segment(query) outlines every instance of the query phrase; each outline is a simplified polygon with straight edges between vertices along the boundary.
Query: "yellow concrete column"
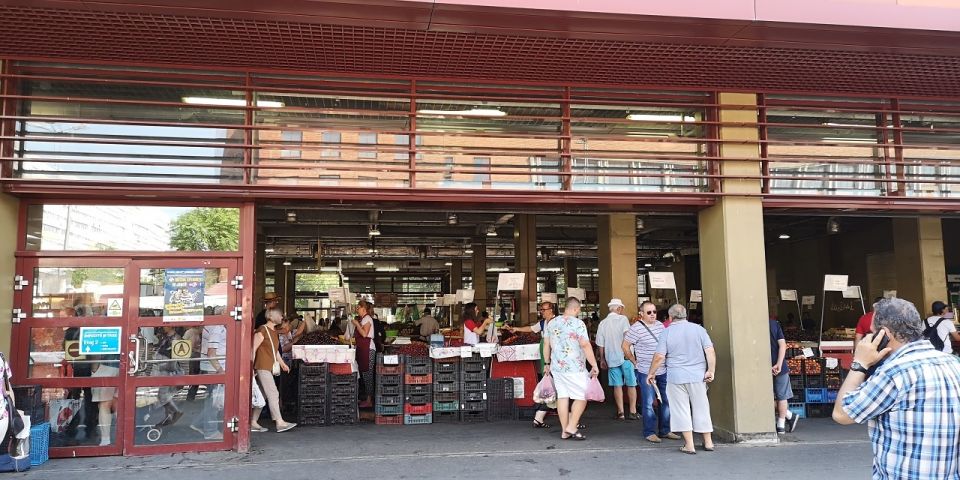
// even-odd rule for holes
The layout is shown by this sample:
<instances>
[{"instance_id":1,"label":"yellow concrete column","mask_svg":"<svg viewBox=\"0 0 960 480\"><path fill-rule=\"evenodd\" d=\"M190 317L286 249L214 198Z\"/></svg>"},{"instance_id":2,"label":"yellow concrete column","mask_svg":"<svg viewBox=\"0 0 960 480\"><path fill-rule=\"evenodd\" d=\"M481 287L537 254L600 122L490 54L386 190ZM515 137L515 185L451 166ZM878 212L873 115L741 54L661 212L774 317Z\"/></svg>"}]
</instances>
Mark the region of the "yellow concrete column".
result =
<instances>
[{"instance_id":1,"label":"yellow concrete column","mask_svg":"<svg viewBox=\"0 0 960 480\"><path fill-rule=\"evenodd\" d=\"M770 373L766 267L765 263L762 202L759 197L725 196L699 214L700 254L705 325L714 343L717 355L716 379L711 386L709 395L714 426L718 436L729 441L777 442L773 412L772 378ZM758 133L756 127L721 127L719 138L733 142L723 144L720 153L724 157L759 158ZM726 175L759 175L761 169L759 161L722 161L720 169ZM761 186L758 180L727 180L720 186L725 193L760 193ZM757 122L756 109L733 109L720 110L720 122ZM724 105L756 106L756 95L724 93L719 95L719 103ZM736 141L752 142L740 144Z\"/></svg>"},{"instance_id":2,"label":"yellow concrete column","mask_svg":"<svg viewBox=\"0 0 960 480\"><path fill-rule=\"evenodd\" d=\"M893 223L894 249L895 254L898 297L913 302L921 314L931 314L930 309L931 303L938 300L948 302L947 293L942 224L940 217L922 217L918 218L894 218Z\"/></svg>"},{"instance_id":3,"label":"yellow concrete column","mask_svg":"<svg viewBox=\"0 0 960 480\"><path fill-rule=\"evenodd\" d=\"M531 313L531 301L535 304L538 300L537 283L537 259L536 236L536 216L532 214L521 214L514 217L515 265L515 272L526 274L524 288L519 294L516 304L516 318L519 325L530 325L537 317L535 311Z\"/></svg>"},{"instance_id":4,"label":"yellow concrete column","mask_svg":"<svg viewBox=\"0 0 960 480\"><path fill-rule=\"evenodd\" d=\"M598 216L598 255L600 298L600 312L605 312L607 303L612 298L620 298L625 306L625 315L632 317L638 313L638 297L636 243L636 214L612 214Z\"/></svg>"},{"instance_id":5,"label":"yellow concrete column","mask_svg":"<svg viewBox=\"0 0 960 480\"><path fill-rule=\"evenodd\" d=\"M487 281L487 268L486 243L484 237L473 240L472 248L474 252L472 258L471 270L472 280L472 287L475 291L474 296L475 303L482 308L487 307L491 307L491 315L495 311L493 306L488 304Z\"/></svg>"},{"instance_id":6,"label":"yellow concrete column","mask_svg":"<svg viewBox=\"0 0 960 480\"><path fill-rule=\"evenodd\" d=\"M6 194L0 194L0 225L8 226L0 231L0 278L6 279L9 285L16 273L16 265L15 252L17 248L19 199ZM0 324L0 349L10 360L11 334L11 323L8 315ZM14 293L11 288L6 288L0 295L0 312L10 313L13 308Z\"/></svg>"}]
</instances>

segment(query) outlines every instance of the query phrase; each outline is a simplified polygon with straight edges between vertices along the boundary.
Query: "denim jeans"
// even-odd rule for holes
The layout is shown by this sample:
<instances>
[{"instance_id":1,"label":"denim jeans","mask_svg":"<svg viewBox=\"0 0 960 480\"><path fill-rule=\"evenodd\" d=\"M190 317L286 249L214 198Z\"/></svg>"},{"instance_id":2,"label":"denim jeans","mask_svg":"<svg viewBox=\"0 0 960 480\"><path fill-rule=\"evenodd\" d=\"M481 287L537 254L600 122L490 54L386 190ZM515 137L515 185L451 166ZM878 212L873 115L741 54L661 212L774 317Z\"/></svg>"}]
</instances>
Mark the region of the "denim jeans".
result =
<instances>
[{"instance_id":1,"label":"denim jeans","mask_svg":"<svg viewBox=\"0 0 960 480\"><path fill-rule=\"evenodd\" d=\"M656 375L656 387L660 392L661 399L659 420L654 406L654 402L657 397L653 386L646 383L647 373L637 371L637 379L640 386L641 408L643 419L643 436L647 437L651 435L657 434L662 437L670 433L670 423L669 404L666 391L666 374Z\"/></svg>"}]
</instances>

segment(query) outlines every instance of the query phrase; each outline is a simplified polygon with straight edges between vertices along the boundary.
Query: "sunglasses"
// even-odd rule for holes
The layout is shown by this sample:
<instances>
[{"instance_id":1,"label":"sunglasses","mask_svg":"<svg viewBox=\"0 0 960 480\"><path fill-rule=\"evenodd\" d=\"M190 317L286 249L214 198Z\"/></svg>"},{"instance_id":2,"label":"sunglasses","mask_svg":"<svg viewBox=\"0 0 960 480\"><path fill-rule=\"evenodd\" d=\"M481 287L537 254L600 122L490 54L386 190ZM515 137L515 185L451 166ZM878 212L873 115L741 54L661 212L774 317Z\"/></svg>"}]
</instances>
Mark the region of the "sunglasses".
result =
<instances>
[{"instance_id":1,"label":"sunglasses","mask_svg":"<svg viewBox=\"0 0 960 480\"><path fill-rule=\"evenodd\" d=\"M646 311L643 313L650 315L650 314L654 314L658 313L654 310L650 310L652 311Z\"/></svg>"}]
</instances>

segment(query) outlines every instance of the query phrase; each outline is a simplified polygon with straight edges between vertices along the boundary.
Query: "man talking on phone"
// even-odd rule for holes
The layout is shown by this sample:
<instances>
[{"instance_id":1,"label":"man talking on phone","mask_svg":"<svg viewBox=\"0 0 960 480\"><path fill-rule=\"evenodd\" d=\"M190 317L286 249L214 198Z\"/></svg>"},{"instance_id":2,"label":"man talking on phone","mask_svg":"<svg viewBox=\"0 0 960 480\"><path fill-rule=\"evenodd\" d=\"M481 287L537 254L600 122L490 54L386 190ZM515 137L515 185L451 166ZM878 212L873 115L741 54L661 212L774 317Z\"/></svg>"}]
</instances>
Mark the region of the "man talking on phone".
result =
<instances>
[{"instance_id":1,"label":"man talking on phone","mask_svg":"<svg viewBox=\"0 0 960 480\"><path fill-rule=\"evenodd\" d=\"M872 331L857 344L851 369L839 391L833 412L833 419L840 424L867 423L873 447L873 479L960 478L960 411L956 403L960 395L960 360L935 349L923 335L923 322L914 304L901 299L893 298L879 301L874 306L874 321ZM879 364L876 368L868 377L868 370Z\"/></svg>"}]
</instances>

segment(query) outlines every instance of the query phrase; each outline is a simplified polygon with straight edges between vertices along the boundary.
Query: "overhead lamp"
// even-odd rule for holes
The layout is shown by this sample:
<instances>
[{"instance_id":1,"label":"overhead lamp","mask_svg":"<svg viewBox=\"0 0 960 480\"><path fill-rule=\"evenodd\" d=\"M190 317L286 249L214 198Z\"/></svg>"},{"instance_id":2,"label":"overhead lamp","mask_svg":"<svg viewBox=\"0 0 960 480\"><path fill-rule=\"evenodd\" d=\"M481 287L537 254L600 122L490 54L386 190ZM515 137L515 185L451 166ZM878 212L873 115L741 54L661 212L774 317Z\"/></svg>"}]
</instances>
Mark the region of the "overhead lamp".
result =
<instances>
[{"instance_id":1,"label":"overhead lamp","mask_svg":"<svg viewBox=\"0 0 960 480\"><path fill-rule=\"evenodd\" d=\"M599 272L599 268L592 268L592 270L591 271L595 273L598 272Z\"/></svg>"},{"instance_id":2,"label":"overhead lamp","mask_svg":"<svg viewBox=\"0 0 960 480\"><path fill-rule=\"evenodd\" d=\"M840 225L838 221L833 217L829 217L827 224L827 230L828 234L836 234L840 232Z\"/></svg>"},{"instance_id":3,"label":"overhead lamp","mask_svg":"<svg viewBox=\"0 0 960 480\"><path fill-rule=\"evenodd\" d=\"M555 251L556 255L565 255L567 254L566 250L562 249L559 249Z\"/></svg>"},{"instance_id":4,"label":"overhead lamp","mask_svg":"<svg viewBox=\"0 0 960 480\"><path fill-rule=\"evenodd\" d=\"M487 228L486 236L491 237L495 237L498 235L494 226L491 226Z\"/></svg>"},{"instance_id":5,"label":"overhead lamp","mask_svg":"<svg viewBox=\"0 0 960 480\"><path fill-rule=\"evenodd\" d=\"M505 267L492 267L487 269L488 272L506 272L510 271L510 269Z\"/></svg>"},{"instance_id":6,"label":"overhead lamp","mask_svg":"<svg viewBox=\"0 0 960 480\"><path fill-rule=\"evenodd\" d=\"M349 277L345 276L343 276L341 280L345 282L349 280Z\"/></svg>"},{"instance_id":7,"label":"overhead lamp","mask_svg":"<svg viewBox=\"0 0 960 480\"><path fill-rule=\"evenodd\" d=\"M788 234L786 233L782 233L777 237L782 240L790 239L792 237Z\"/></svg>"},{"instance_id":8,"label":"overhead lamp","mask_svg":"<svg viewBox=\"0 0 960 480\"><path fill-rule=\"evenodd\" d=\"M368 254L378 254L379 252L379 250L374 248L370 248L369 250L368 248Z\"/></svg>"},{"instance_id":9,"label":"overhead lamp","mask_svg":"<svg viewBox=\"0 0 960 480\"><path fill-rule=\"evenodd\" d=\"M667 252L663 254L662 258L666 259L667 258L674 258L675 256L673 252Z\"/></svg>"},{"instance_id":10,"label":"overhead lamp","mask_svg":"<svg viewBox=\"0 0 960 480\"><path fill-rule=\"evenodd\" d=\"M273 247L266 247L264 250L265 253L273 253L275 252L275 248Z\"/></svg>"},{"instance_id":11,"label":"overhead lamp","mask_svg":"<svg viewBox=\"0 0 960 480\"><path fill-rule=\"evenodd\" d=\"M446 266L452 266L453 264L452 262L448 261L443 264Z\"/></svg>"},{"instance_id":12,"label":"overhead lamp","mask_svg":"<svg viewBox=\"0 0 960 480\"><path fill-rule=\"evenodd\" d=\"M399 268L395 266L387 266L385 267L377 267L374 271L381 272L398 272Z\"/></svg>"},{"instance_id":13,"label":"overhead lamp","mask_svg":"<svg viewBox=\"0 0 960 480\"><path fill-rule=\"evenodd\" d=\"M627 114L626 119L633 121L648 121L681 122L692 122L696 121L696 117L677 114Z\"/></svg>"},{"instance_id":14,"label":"overhead lamp","mask_svg":"<svg viewBox=\"0 0 960 480\"><path fill-rule=\"evenodd\" d=\"M203 97L183 97L182 102L189 104L201 105L220 106L246 106L246 100L242 99ZM258 100L254 103L257 107L272 108L281 108L285 106L282 102L262 100Z\"/></svg>"},{"instance_id":15,"label":"overhead lamp","mask_svg":"<svg viewBox=\"0 0 960 480\"><path fill-rule=\"evenodd\" d=\"M644 229L645 226L644 221L642 218L637 218L636 221L636 226L637 230L641 230Z\"/></svg>"},{"instance_id":16,"label":"overhead lamp","mask_svg":"<svg viewBox=\"0 0 960 480\"><path fill-rule=\"evenodd\" d=\"M474 252L474 250L470 248L468 248L463 252L466 254L473 254Z\"/></svg>"},{"instance_id":17,"label":"overhead lamp","mask_svg":"<svg viewBox=\"0 0 960 480\"><path fill-rule=\"evenodd\" d=\"M292 223L297 221L297 215L296 211L288 211L286 214L286 218L287 222L291 222Z\"/></svg>"},{"instance_id":18,"label":"overhead lamp","mask_svg":"<svg viewBox=\"0 0 960 480\"><path fill-rule=\"evenodd\" d=\"M644 267L649 268L651 268L653 265L650 263L646 263L645 262Z\"/></svg>"},{"instance_id":19,"label":"overhead lamp","mask_svg":"<svg viewBox=\"0 0 960 480\"><path fill-rule=\"evenodd\" d=\"M498 108L478 108L480 107L467 110L446 110L426 109L418 110L417 114L428 115L451 116L465 116L488 117L502 117L508 114Z\"/></svg>"},{"instance_id":20,"label":"overhead lamp","mask_svg":"<svg viewBox=\"0 0 960 480\"><path fill-rule=\"evenodd\" d=\"M367 261L366 264L366 266L373 266L374 264L374 262L372 261Z\"/></svg>"},{"instance_id":21,"label":"overhead lamp","mask_svg":"<svg viewBox=\"0 0 960 480\"><path fill-rule=\"evenodd\" d=\"M447 218L447 221L448 225L456 225L459 223L458 216L456 213L450 213Z\"/></svg>"},{"instance_id":22,"label":"overhead lamp","mask_svg":"<svg viewBox=\"0 0 960 480\"><path fill-rule=\"evenodd\" d=\"M369 236L379 236L382 234L381 233L376 225L371 225L368 232Z\"/></svg>"},{"instance_id":23,"label":"overhead lamp","mask_svg":"<svg viewBox=\"0 0 960 480\"><path fill-rule=\"evenodd\" d=\"M287 266L291 266L292 264L292 262L288 259L287 259L282 262L282 265Z\"/></svg>"},{"instance_id":24,"label":"overhead lamp","mask_svg":"<svg viewBox=\"0 0 960 480\"><path fill-rule=\"evenodd\" d=\"M841 143L864 144L876 144L878 140L871 138L865 138L843 137L824 137L823 141L835 143Z\"/></svg>"}]
</instances>

